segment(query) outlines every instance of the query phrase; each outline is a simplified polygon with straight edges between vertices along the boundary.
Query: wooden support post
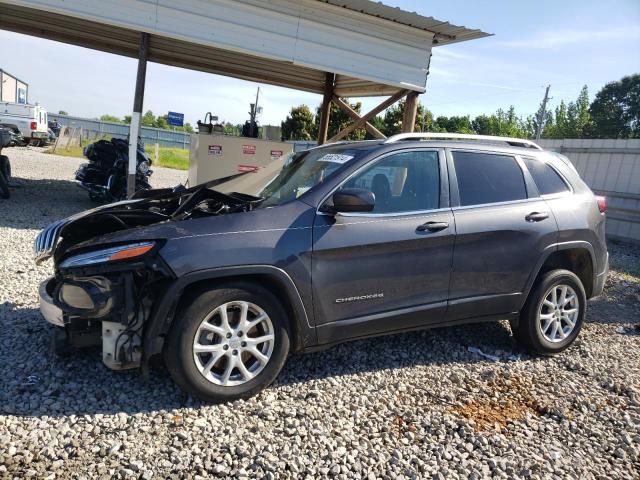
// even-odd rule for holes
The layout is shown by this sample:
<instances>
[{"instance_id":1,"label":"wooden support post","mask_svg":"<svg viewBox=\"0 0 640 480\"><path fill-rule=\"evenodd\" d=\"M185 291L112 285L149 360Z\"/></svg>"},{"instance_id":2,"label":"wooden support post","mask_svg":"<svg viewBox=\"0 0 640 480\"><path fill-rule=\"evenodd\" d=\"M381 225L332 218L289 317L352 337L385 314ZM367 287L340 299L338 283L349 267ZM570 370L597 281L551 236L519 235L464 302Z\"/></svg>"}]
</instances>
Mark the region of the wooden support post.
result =
<instances>
[{"instance_id":1,"label":"wooden support post","mask_svg":"<svg viewBox=\"0 0 640 480\"><path fill-rule=\"evenodd\" d=\"M387 108L394 103L407 94L407 90L400 90L395 94L388 98L376 107L364 115L328 140L328 142L333 142L343 138L354 130L359 128L363 128L368 121L376 115Z\"/></svg>"},{"instance_id":2,"label":"wooden support post","mask_svg":"<svg viewBox=\"0 0 640 480\"><path fill-rule=\"evenodd\" d=\"M414 131L414 127L416 119L418 103L418 92L413 91L407 94L405 104L405 108L402 125L402 132L406 133L410 133Z\"/></svg>"},{"instance_id":3,"label":"wooden support post","mask_svg":"<svg viewBox=\"0 0 640 480\"><path fill-rule=\"evenodd\" d=\"M330 115L331 99L332 99L334 90L335 74L327 72L325 75L325 80L323 100L320 111L320 116L318 134L318 145L326 144L327 138Z\"/></svg>"},{"instance_id":4,"label":"wooden support post","mask_svg":"<svg viewBox=\"0 0 640 480\"><path fill-rule=\"evenodd\" d=\"M149 34L145 32L141 32L140 37L138 65L134 101L129 136L129 155L128 166L127 189L127 197L130 199L135 192L135 185L137 165L137 147L144 96L146 73L148 50Z\"/></svg>"},{"instance_id":5,"label":"wooden support post","mask_svg":"<svg viewBox=\"0 0 640 480\"><path fill-rule=\"evenodd\" d=\"M338 98L334 93L333 98L333 102L346 113L353 119L351 120L357 121L361 119L360 114L351 108L351 106L339 97ZM367 121L364 125L364 127L374 138L383 139L387 137L376 128L372 124Z\"/></svg>"}]
</instances>

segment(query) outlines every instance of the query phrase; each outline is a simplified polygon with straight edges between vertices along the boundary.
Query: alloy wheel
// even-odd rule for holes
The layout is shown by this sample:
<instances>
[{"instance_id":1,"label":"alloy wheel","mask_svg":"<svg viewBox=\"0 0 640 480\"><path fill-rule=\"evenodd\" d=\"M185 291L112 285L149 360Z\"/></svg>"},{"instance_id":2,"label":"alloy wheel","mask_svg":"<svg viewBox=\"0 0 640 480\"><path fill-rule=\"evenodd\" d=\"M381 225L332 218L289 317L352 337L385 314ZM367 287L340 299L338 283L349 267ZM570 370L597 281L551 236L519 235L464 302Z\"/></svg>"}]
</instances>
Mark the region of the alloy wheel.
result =
<instances>
[{"instance_id":1,"label":"alloy wheel","mask_svg":"<svg viewBox=\"0 0 640 480\"><path fill-rule=\"evenodd\" d=\"M266 312L256 304L244 301L231 301L217 307L206 316L197 329L193 342L193 357L198 370L208 381L221 386L235 386L244 384L257 376L265 367L273 354L275 338L273 324Z\"/></svg>"},{"instance_id":2,"label":"alloy wheel","mask_svg":"<svg viewBox=\"0 0 640 480\"><path fill-rule=\"evenodd\" d=\"M579 308L579 298L575 291L570 285L560 284L552 287L546 292L538 309L538 326L544 338L551 343L557 343L566 339L573 331L578 320Z\"/></svg>"}]
</instances>

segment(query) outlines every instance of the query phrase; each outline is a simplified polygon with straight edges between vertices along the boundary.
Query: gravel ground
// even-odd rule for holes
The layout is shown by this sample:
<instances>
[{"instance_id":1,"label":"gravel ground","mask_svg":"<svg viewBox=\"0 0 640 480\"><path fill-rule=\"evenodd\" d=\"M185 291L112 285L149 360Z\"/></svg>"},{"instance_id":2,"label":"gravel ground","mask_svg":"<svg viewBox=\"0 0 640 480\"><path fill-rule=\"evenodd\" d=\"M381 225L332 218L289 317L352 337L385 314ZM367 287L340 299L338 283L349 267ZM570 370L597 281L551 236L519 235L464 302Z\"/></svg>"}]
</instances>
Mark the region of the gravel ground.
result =
<instances>
[{"instance_id":1,"label":"gravel ground","mask_svg":"<svg viewBox=\"0 0 640 480\"><path fill-rule=\"evenodd\" d=\"M181 394L163 370L154 370L146 384L137 372L112 372L101 364L99 350L81 351L61 360L48 353L50 328L40 317L37 305L37 284L51 273L51 264L36 267L31 258L31 245L38 230L58 218L91 206L86 194L70 182L80 160L42 154L36 149L8 149L17 183L10 200L0 202L0 478L215 478L484 478L639 478L640 466L640 248L612 243L612 272L603 297L591 303L587 323L574 347L556 358L534 358L517 349L506 323L482 324L397 335L340 345L325 352L291 357L275 385L253 399L219 406L204 405ZM155 186L170 186L184 179L185 173L158 168L151 179ZM492 361L469 348L498 357Z\"/></svg>"}]
</instances>

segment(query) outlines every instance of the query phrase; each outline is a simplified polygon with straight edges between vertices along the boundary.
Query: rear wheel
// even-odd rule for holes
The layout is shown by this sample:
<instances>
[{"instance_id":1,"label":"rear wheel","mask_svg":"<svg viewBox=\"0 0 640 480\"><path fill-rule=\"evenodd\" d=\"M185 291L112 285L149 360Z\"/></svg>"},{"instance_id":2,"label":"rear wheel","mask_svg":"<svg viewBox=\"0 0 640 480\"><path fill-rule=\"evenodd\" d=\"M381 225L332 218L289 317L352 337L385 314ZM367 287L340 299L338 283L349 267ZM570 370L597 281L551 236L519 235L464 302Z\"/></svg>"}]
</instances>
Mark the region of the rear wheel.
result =
<instances>
[{"instance_id":1,"label":"rear wheel","mask_svg":"<svg viewBox=\"0 0 640 480\"><path fill-rule=\"evenodd\" d=\"M289 350L289 337L287 316L279 303L268 291L256 286L242 283L194 293L183 301L168 335L164 354L167 367L174 381L187 392L206 401L218 403L252 396L273 382L284 364Z\"/></svg>"},{"instance_id":2,"label":"rear wheel","mask_svg":"<svg viewBox=\"0 0 640 480\"><path fill-rule=\"evenodd\" d=\"M519 321L511 327L516 338L524 345L533 352L545 355L550 355L558 353L569 347L576 340L584 321L586 306L586 297L583 285L578 277L573 273L567 270L553 270L542 275L534 286L520 315Z\"/></svg>"}]
</instances>

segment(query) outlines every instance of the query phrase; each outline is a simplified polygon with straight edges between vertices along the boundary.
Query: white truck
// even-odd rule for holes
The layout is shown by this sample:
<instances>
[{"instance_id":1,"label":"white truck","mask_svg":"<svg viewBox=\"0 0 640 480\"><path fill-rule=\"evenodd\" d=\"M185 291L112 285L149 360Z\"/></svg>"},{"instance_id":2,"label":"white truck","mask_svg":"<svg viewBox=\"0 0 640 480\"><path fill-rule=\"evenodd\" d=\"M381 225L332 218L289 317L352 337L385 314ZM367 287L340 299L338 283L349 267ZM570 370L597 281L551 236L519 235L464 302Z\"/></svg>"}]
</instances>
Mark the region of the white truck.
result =
<instances>
[{"instance_id":1,"label":"white truck","mask_svg":"<svg viewBox=\"0 0 640 480\"><path fill-rule=\"evenodd\" d=\"M15 130L17 129L24 138L27 143L35 145L41 145L47 142L48 136L48 121L46 109L39 105L34 105L6 102L0 102L0 125Z\"/></svg>"}]
</instances>

